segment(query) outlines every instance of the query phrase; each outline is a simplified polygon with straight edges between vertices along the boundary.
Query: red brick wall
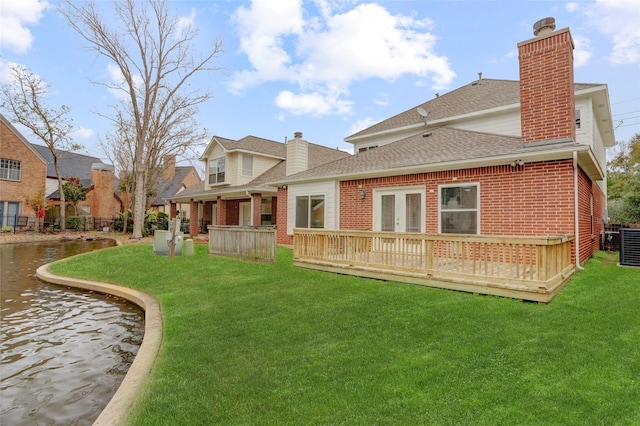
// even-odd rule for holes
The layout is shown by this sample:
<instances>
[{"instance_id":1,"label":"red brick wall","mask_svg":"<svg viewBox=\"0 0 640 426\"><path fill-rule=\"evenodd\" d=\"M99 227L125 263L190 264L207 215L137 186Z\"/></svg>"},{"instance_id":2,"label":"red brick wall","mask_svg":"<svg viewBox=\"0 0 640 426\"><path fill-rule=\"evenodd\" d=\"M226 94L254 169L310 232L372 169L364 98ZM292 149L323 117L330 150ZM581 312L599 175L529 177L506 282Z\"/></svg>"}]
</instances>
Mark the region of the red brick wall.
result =
<instances>
[{"instance_id":1,"label":"red brick wall","mask_svg":"<svg viewBox=\"0 0 640 426\"><path fill-rule=\"evenodd\" d=\"M190 218L189 216L190 223L189 232L192 237L198 236L199 232L198 210L199 206L198 201L191 201L190 206Z\"/></svg>"},{"instance_id":2,"label":"red brick wall","mask_svg":"<svg viewBox=\"0 0 640 426\"><path fill-rule=\"evenodd\" d=\"M576 140L575 125L575 108L573 54L573 44L570 32L566 29L554 33L527 41L518 44L520 65L520 92L522 139L524 143L567 137Z\"/></svg>"},{"instance_id":3,"label":"red brick wall","mask_svg":"<svg viewBox=\"0 0 640 426\"><path fill-rule=\"evenodd\" d=\"M6 180L0 180L0 201L15 202L20 202L20 215L29 216L34 216L37 214L30 207L26 205L25 199L45 190L46 174L46 165L29 147L25 145L21 139L16 136L10 128L0 121L0 158L12 160L16 160L21 162L21 179L19 182Z\"/></svg>"},{"instance_id":4,"label":"red brick wall","mask_svg":"<svg viewBox=\"0 0 640 426\"><path fill-rule=\"evenodd\" d=\"M277 203L277 207L276 211L272 213L276 216L277 230L277 244L293 245L293 240L292 236L287 235L287 209L288 201L287 197L288 191L280 187L278 188Z\"/></svg>"},{"instance_id":5,"label":"red brick wall","mask_svg":"<svg viewBox=\"0 0 640 426\"><path fill-rule=\"evenodd\" d=\"M484 235L520 235L524 236L541 235L574 234L574 209L572 160L527 164L523 167L499 166L474 169L438 172L340 182L340 229L372 229L372 215L373 189L400 186L424 185L426 197L426 218L425 229L427 233L438 233L438 185L449 184L480 183L481 227L480 233ZM367 193L365 199L361 200L358 193L364 189Z\"/></svg>"},{"instance_id":6,"label":"red brick wall","mask_svg":"<svg viewBox=\"0 0 640 426\"><path fill-rule=\"evenodd\" d=\"M578 194L579 230L580 263L583 263L599 249L600 233L604 230L603 218L606 200L604 194L598 185L590 180L588 176L581 170L579 170L578 179ZM591 214L591 197L593 197L593 217ZM591 226L593 220L593 233Z\"/></svg>"},{"instance_id":7,"label":"red brick wall","mask_svg":"<svg viewBox=\"0 0 640 426\"><path fill-rule=\"evenodd\" d=\"M226 214L225 221L224 225L239 225L239 204L241 200L226 200ZM241 201L246 201L245 199Z\"/></svg>"},{"instance_id":8,"label":"red brick wall","mask_svg":"<svg viewBox=\"0 0 640 426\"><path fill-rule=\"evenodd\" d=\"M218 207L217 216L217 221L216 225L226 225L226 205L227 201L222 199L221 197L217 197L217 209Z\"/></svg>"},{"instance_id":9,"label":"red brick wall","mask_svg":"<svg viewBox=\"0 0 640 426\"><path fill-rule=\"evenodd\" d=\"M262 205L262 198L261 194L252 194L252 205L253 209L252 214L252 220L251 224L255 226L262 225L261 221L262 221L261 211Z\"/></svg>"}]
</instances>

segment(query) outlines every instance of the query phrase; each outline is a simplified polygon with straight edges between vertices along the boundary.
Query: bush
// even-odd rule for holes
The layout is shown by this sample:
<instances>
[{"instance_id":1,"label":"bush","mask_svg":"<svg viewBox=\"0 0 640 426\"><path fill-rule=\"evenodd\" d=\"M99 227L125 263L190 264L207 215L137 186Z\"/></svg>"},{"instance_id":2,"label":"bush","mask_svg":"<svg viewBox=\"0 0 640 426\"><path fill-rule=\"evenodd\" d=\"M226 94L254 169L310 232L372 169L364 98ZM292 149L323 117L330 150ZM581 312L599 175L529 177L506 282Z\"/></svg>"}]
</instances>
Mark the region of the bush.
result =
<instances>
[{"instance_id":1,"label":"bush","mask_svg":"<svg viewBox=\"0 0 640 426\"><path fill-rule=\"evenodd\" d=\"M80 231L83 227L83 220L81 217L77 216L70 216L66 218L66 229Z\"/></svg>"}]
</instances>

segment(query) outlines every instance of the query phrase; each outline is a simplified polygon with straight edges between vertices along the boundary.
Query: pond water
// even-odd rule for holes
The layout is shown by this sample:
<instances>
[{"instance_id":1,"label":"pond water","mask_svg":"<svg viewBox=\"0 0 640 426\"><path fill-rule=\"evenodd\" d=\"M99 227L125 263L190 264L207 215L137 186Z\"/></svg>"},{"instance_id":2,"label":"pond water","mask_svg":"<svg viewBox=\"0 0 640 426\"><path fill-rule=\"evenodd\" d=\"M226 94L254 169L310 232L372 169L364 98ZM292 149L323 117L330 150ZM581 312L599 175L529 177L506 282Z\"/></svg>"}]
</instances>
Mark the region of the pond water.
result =
<instances>
[{"instance_id":1,"label":"pond water","mask_svg":"<svg viewBox=\"0 0 640 426\"><path fill-rule=\"evenodd\" d=\"M43 264L69 256L114 245L112 240L44 242L0 245L1 320L0 337L0 422L4 425L90 425L99 415L116 391L133 361L142 341L144 330L144 314L141 309L119 298L45 283L35 278L35 270Z\"/></svg>"}]
</instances>

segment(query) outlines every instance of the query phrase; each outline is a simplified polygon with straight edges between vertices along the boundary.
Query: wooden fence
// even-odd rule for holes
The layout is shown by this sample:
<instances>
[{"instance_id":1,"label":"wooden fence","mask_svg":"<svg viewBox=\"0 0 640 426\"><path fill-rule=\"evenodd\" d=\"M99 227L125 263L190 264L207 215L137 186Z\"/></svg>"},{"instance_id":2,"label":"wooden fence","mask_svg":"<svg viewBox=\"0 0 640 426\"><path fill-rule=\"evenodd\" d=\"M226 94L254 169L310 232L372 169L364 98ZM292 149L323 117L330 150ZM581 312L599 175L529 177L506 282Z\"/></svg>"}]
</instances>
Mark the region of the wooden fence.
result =
<instances>
[{"instance_id":1,"label":"wooden fence","mask_svg":"<svg viewBox=\"0 0 640 426\"><path fill-rule=\"evenodd\" d=\"M209 253L242 258L247 259L274 263L275 259L276 247L276 228L268 226L219 226L207 225L209 240Z\"/></svg>"},{"instance_id":2,"label":"wooden fence","mask_svg":"<svg viewBox=\"0 0 640 426\"><path fill-rule=\"evenodd\" d=\"M571 250L573 236L519 237L443 235L304 229L294 229L294 262L296 266L370 277L400 281L478 293L491 294L545 302L551 299L574 272Z\"/></svg>"}]
</instances>

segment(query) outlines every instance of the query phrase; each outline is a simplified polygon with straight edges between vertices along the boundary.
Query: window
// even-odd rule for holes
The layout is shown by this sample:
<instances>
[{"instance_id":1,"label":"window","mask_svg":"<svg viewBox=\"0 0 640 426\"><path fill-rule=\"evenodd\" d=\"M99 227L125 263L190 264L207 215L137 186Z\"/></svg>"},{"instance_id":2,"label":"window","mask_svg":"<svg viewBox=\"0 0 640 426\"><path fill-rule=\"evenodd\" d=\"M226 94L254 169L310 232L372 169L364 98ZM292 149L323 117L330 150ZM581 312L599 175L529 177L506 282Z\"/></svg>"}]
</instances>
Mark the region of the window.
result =
<instances>
[{"instance_id":1,"label":"window","mask_svg":"<svg viewBox=\"0 0 640 426\"><path fill-rule=\"evenodd\" d=\"M368 150L371 150L377 148L377 145L373 145L375 146L363 147L359 148L358 151L359 153L364 152Z\"/></svg>"},{"instance_id":2,"label":"window","mask_svg":"<svg viewBox=\"0 0 640 426\"><path fill-rule=\"evenodd\" d=\"M478 234L479 228L479 190L477 184L460 186L448 186L440 187L440 200L439 204L440 214L440 233L467 234Z\"/></svg>"},{"instance_id":3,"label":"window","mask_svg":"<svg viewBox=\"0 0 640 426\"><path fill-rule=\"evenodd\" d=\"M295 226L298 228L324 228L324 195L317 195L313 196L300 196L296 197L296 215Z\"/></svg>"},{"instance_id":4,"label":"window","mask_svg":"<svg viewBox=\"0 0 640 426\"><path fill-rule=\"evenodd\" d=\"M209 184L216 184L225 182L225 157L219 157L221 158L214 159L209 161Z\"/></svg>"},{"instance_id":5,"label":"window","mask_svg":"<svg viewBox=\"0 0 640 426\"><path fill-rule=\"evenodd\" d=\"M21 162L16 160L0 159L0 179L6 180L19 181L21 180Z\"/></svg>"},{"instance_id":6,"label":"window","mask_svg":"<svg viewBox=\"0 0 640 426\"><path fill-rule=\"evenodd\" d=\"M272 225L272 198L262 198L261 207L261 225Z\"/></svg>"},{"instance_id":7,"label":"window","mask_svg":"<svg viewBox=\"0 0 640 426\"><path fill-rule=\"evenodd\" d=\"M252 176L253 174L252 170L253 162L253 155L246 154L242 154L242 175L245 176Z\"/></svg>"}]
</instances>

